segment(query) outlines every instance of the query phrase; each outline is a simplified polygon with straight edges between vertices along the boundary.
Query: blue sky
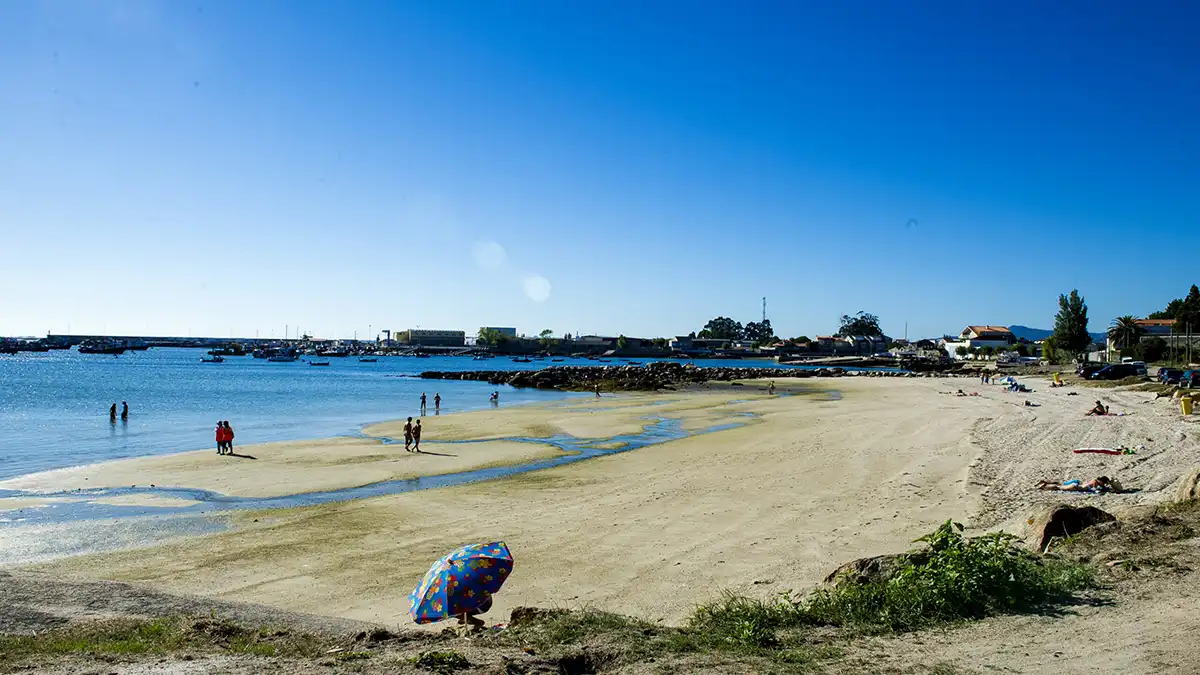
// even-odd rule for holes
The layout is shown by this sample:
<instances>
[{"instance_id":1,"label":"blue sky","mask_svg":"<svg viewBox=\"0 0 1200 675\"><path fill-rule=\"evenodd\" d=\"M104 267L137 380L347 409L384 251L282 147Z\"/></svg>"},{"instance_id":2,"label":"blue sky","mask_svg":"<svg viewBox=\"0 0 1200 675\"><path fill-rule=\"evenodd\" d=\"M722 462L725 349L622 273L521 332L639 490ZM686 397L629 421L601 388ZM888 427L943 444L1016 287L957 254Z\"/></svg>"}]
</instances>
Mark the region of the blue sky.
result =
<instances>
[{"instance_id":1,"label":"blue sky","mask_svg":"<svg viewBox=\"0 0 1200 675\"><path fill-rule=\"evenodd\" d=\"M788 336L832 332L842 312L877 313L889 334L938 335L971 323L1051 325L1058 294L1077 287L1089 301L1094 331L1118 314L1154 312L1197 280L1189 255L1200 243L1200 46L1197 3L985 2L576 3L571 2L0 2L0 334L107 333L282 335L285 325L326 336L419 326L473 330L481 325L652 336L694 331L716 314L755 321L764 294L776 332Z\"/></svg>"}]
</instances>

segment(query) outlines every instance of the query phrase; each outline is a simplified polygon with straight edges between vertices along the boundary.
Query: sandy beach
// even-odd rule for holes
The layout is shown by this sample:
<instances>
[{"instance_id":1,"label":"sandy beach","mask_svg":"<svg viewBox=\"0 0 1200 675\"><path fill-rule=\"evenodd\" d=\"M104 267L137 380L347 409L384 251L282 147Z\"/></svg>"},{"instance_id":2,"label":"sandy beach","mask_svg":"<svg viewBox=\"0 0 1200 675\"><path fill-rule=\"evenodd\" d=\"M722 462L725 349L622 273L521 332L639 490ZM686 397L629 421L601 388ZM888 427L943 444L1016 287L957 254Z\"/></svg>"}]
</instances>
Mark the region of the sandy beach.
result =
<instances>
[{"instance_id":1,"label":"sandy beach","mask_svg":"<svg viewBox=\"0 0 1200 675\"><path fill-rule=\"evenodd\" d=\"M353 619L407 625L407 594L435 558L464 543L504 539L516 557L514 571L492 611L499 618L516 605L594 607L677 624L695 605L728 590L761 597L814 584L837 565L853 558L905 550L913 540L951 517L975 529L1016 527L1037 502L1094 503L1111 510L1168 499L1180 475L1193 467L1196 448L1191 423L1179 417L1176 406L1144 392L1048 388L1044 381L1027 380L1037 393L1016 394L966 379L844 378L793 384L811 390L805 395L767 397L761 383L699 391L626 396L444 416L428 421L427 439L451 440L541 437L564 433L598 439L639 430L653 418L680 419L687 429L734 423L740 426L529 474L465 485L306 508L237 514L233 531L142 549L69 558L37 567L54 575L139 582L153 587ZM0 485L47 490L75 486L159 482L240 494L268 494L373 482L404 471L448 469L436 457L406 457L403 448L356 439L256 447L260 460L216 469L218 457L211 452L117 462L26 477ZM558 452L549 446L499 440L454 446L462 467ZM1101 473L1118 476L1131 493L1105 496L1065 495L1032 489L1037 479L1090 478ZM1074 454L1072 448L1145 445L1135 456ZM1084 417L1097 396L1126 417ZM367 429L372 435L393 435L395 423ZM387 452L388 460L360 459Z\"/></svg>"}]
</instances>

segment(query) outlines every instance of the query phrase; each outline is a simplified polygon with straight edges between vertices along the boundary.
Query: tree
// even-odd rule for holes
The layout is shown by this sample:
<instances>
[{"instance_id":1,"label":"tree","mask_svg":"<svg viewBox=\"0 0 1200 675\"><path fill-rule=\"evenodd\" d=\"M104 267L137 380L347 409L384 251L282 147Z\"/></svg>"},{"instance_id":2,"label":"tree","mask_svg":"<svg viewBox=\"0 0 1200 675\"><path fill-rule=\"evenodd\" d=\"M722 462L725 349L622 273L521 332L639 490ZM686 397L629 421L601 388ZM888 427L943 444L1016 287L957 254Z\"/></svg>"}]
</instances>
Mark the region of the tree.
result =
<instances>
[{"instance_id":1,"label":"tree","mask_svg":"<svg viewBox=\"0 0 1200 675\"><path fill-rule=\"evenodd\" d=\"M1053 336L1055 348L1063 350L1068 354L1077 357L1081 357L1087 347L1092 342L1087 330L1088 319L1087 314L1087 308L1084 298L1079 295L1078 291L1073 289L1069 295L1059 295L1059 311L1056 316Z\"/></svg>"},{"instance_id":2,"label":"tree","mask_svg":"<svg viewBox=\"0 0 1200 675\"><path fill-rule=\"evenodd\" d=\"M653 345L658 349L666 349L669 345L669 341L663 337L653 338Z\"/></svg>"},{"instance_id":3,"label":"tree","mask_svg":"<svg viewBox=\"0 0 1200 675\"><path fill-rule=\"evenodd\" d=\"M841 336L878 336L883 334L880 328L878 316L860 311L853 315L842 315L841 320L841 325L836 335Z\"/></svg>"},{"instance_id":4,"label":"tree","mask_svg":"<svg viewBox=\"0 0 1200 675\"><path fill-rule=\"evenodd\" d=\"M500 344L503 337L499 331L488 328L480 328L477 334L477 344L485 346L494 346Z\"/></svg>"},{"instance_id":5,"label":"tree","mask_svg":"<svg viewBox=\"0 0 1200 675\"><path fill-rule=\"evenodd\" d=\"M1196 333L1200 327L1200 289L1196 285L1192 285L1187 296L1181 302L1174 317L1176 321L1174 329L1176 333L1184 333L1189 332Z\"/></svg>"},{"instance_id":6,"label":"tree","mask_svg":"<svg viewBox=\"0 0 1200 675\"><path fill-rule=\"evenodd\" d=\"M955 349L955 353L960 357L965 357L968 353L968 348L964 345L958 345Z\"/></svg>"},{"instance_id":7,"label":"tree","mask_svg":"<svg viewBox=\"0 0 1200 675\"><path fill-rule=\"evenodd\" d=\"M539 342L544 348L548 348L553 345L554 340L552 336L554 332L550 329L544 329L539 334Z\"/></svg>"},{"instance_id":8,"label":"tree","mask_svg":"<svg viewBox=\"0 0 1200 675\"><path fill-rule=\"evenodd\" d=\"M972 356L970 357L975 358L979 353L979 348L974 346L970 346L967 351Z\"/></svg>"},{"instance_id":9,"label":"tree","mask_svg":"<svg viewBox=\"0 0 1200 675\"><path fill-rule=\"evenodd\" d=\"M744 339L744 329L741 323L726 317L718 317L709 321L697 335L696 337L702 338L736 340Z\"/></svg>"},{"instance_id":10,"label":"tree","mask_svg":"<svg viewBox=\"0 0 1200 675\"><path fill-rule=\"evenodd\" d=\"M1147 318L1160 320L1171 319L1175 319L1180 312L1183 306L1184 300L1176 298L1168 303L1164 310L1149 314Z\"/></svg>"},{"instance_id":11,"label":"tree","mask_svg":"<svg viewBox=\"0 0 1200 675\"><path fill-rule=\"evenodd\" d=\"M619 336L617 342L617 348L623 350L628 346L628 339L623 334Z\"/></svg>"},{"instance_id":12,"label":"tree","mask_svg":"<svg viewBox=\"0 0 1200 675\"><path fill-rule=\"evenodd\" d=\"M985 358L990 357L994 355L996 351L994 347L990 345L988 345L981 348L980 352Z\"/></svg>"},{"instance_id":13,"label":"tree","mask_svg":"<svg viewBox=\"0 0 1200 675\"><path fill-rule=\"evenodd\" d=\"M791 341L798 344L811 342L810 338L805 335L800 335L802 336L792 338Z\"/></svg>"},{"instance_id":14,"label":"tree","mask_svg":"<svg viewBox=\"0 0 1200 675\"><path fill-rule=\"evenodd\" d=\"M1025 357L1029 357L1029 350L1028 346L1024 343L1019 343L1015 346L1015 350L1018 356Z\"/></svg>"},{"instance_id":15,"label":"tree","mask_svg":"<svg viewBox=\"0 0 1200 675\"><path fill-rule=\"evenodd\" d=\"M1114 318L1107 332L1109 338L1115 343L1118 348L1128 347L1138 342L1143 332L1142 328L1134 317L1130 315Z\"/></svg>"},{"instance_id":16,"label":"tree","mask_svg":"<svg viewBox=\"0 0 1200 675\"><path fill-rule=\"evenodd\" d=\"M745 339L750 340L758 346L772 342L775 338L769 319L765 319L761 322L750 322L746 324L743 332Z\"/></svg>"},{"instance_id":17,"label":"tree","mask_svg":"<svg viewBox=\"0 0 1200 675\"><path fill-rule=\"evenodd\" d=\"M1056 363L1058 360L1058 356L1055 337L1051 336L1043 341L1042 354L1043 359L1050 363Z\"/></svg>"}]
</instances>

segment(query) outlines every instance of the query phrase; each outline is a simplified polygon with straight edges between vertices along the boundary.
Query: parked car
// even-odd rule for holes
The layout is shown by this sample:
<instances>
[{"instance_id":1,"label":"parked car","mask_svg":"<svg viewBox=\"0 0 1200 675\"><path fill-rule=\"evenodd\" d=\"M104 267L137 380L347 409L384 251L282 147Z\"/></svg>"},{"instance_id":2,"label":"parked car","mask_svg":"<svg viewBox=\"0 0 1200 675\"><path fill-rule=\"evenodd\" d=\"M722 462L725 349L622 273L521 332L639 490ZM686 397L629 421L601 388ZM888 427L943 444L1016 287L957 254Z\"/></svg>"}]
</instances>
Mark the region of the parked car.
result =
<instances>
[{"instance_id":1,"label":"parked car","mask_svg":"<svg viewBox=\"0 0 1200 675\"><path fill-rule=\"evenodd\" d=\"M1109 365L1091 374L1087 379L1094 380L1118 380L1130 377L1146 376L1147 370L1143 364L1131 363L1123 363ZM1200 385L1200 375L1196 380Z\"/></svg>"},{"instance_id":2,"label":"parked car","mask_svg":"<svg viewBox=\"0 0 1200 675\"><path fill-rule=\"evenodd\" d=\"M1109 364L1099 364L1092 363L1088 364L1081 364L1077 369L1076 374L1085 379L1091 379L1091 375L1107 367Z\"/></svg>"},{"instance_id":3,"label":"parked car","mask_svg":"<svg viewBox=\"0 0 1200 675\"><path fill-rule=\"evenodd\" d=\"M1180 385L1186 388L1191 388L1200 385L1200 370L1187 370L1182 373L1179 380Z\"/></svg>"},{"instance_id":4,"label":"parked car","mask_svg":"<svg viewBox=\"0 0 1200 675\"><path fill-rule=\"evenodd\" d=\"M1160 368L1158 372L1158 379L1161 384L1178 384L1184 372L1183 370L1174 368Z\"/></svg>"}]
</instances>

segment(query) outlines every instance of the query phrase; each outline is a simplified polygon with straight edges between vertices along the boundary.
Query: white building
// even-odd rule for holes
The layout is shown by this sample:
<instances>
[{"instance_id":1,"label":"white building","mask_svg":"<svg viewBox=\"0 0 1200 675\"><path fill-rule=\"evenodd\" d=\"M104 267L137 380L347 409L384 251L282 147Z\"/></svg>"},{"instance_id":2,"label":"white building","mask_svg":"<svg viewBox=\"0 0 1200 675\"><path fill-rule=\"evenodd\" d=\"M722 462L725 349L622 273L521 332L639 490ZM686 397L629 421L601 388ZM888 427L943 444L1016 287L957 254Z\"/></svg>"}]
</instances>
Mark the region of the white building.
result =
<instances>
[{"instance_id":1,"label":"white building","mask_svg":"<svg viewBox=\"0 0 1200 675\"><path fill-rule=\"evenodd\" d=\"M985 347L1000 348L1006 348L1016 343L1015 337L1007 327L987 325L973 325L965 328L959 335L957 340L945 340L944 348L949 357L953 359L969 358L958 354L958 348L962 347L969 351L973 348L977 350Z\"/></svg>"}]
</instances>

